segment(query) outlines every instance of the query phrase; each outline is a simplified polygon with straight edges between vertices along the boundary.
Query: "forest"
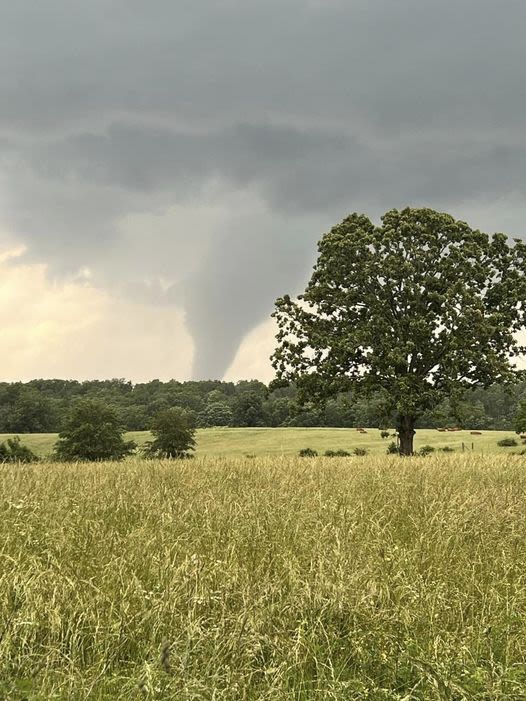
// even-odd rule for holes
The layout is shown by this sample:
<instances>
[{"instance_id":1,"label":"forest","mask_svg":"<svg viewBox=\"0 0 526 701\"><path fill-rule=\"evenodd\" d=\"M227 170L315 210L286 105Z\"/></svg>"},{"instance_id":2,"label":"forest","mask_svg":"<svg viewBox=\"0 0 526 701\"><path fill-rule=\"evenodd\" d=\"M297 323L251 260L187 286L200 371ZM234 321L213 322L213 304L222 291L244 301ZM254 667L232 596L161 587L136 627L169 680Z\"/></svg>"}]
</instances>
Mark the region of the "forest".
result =
<instances>
[{"instance_id":1,"label":"forest","mask_svg":"<svg viewBox=\"0 0 526 701\"><path fill-rule=\"evenodd\" d=\"M324 406L300 404L295 386L274 389L257 380L230 382L215 380L181 382L173 380L165 382L157 380L135 384L124 379L80 381L53 379L38 379L27 382L0 383L0 433L43 433L60 431L74 403L80 399L98 399L114 409L124 430L135 431L149 429L153 419L161 410L177 406L192 412L197 427L233 426L238 427L355 427L359 426L380 427L393 425L394 419L384 414L382 395L376 394L367 399L345 393L327 401ZM518 403L526 397L526 381L511 385L493 385L486 389L479 387L462 393L455 399L446 399L432 410L424 413L418 421L418 428L458 427L479 430L513 430Z\"/></svg>"}]
</instances>

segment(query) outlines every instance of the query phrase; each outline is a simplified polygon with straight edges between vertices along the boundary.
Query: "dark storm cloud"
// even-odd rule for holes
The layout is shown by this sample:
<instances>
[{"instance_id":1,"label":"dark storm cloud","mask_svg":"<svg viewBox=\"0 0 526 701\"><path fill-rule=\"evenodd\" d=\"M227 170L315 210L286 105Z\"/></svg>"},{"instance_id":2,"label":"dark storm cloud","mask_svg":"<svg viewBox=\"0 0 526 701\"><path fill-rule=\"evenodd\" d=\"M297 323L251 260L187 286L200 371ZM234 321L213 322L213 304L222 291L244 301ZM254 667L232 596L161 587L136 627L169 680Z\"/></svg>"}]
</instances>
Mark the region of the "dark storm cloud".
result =
<instances>
[{"instance_id":1,"label":"dark storm cloud","mask_svg":"<svg viewBox=\"0 0 526 701\"><path fill-rule=\"evenodd\" d=\"M505 114L507 124L522 125L520 108L525 106L523 83L525 7L522 0L466 0L438 2L434 0L360 0L342 2L298 0L262 1L155 2L52 0L42 4L23 0L4 4L2 23L2 65L10 68L3 71L4 123L33 128L99 119L112 110L164 116L168 119L237 122L267 114L288 115L308 121L346 121L353 117L394 129L406 125L441 123L470 128L485 124L494 128Z\"/></svg>"},{"instance_id":2,"label":"dark storm cloud","mask_svg":"<svg viewBox=\"0 0 526 701\"><path fill-rule=\"evenodd\" d=\"M389 207L414 203L461 209L464 201L487 203L512 194L524 197L526 177L525 111L526 5L522 0L390 0L342 2L335 0L211 0L207 2L115 0L50 0L45 3L0 1L0 88L3 98L0 114L0 134L3 219L28 246L28 255L48 261L57 272L90 265L107 285L118 277L126 290L140 290L143 281L161 276L174 284L170 292L153 295L158 302L182 302L200 354L195 363L199 375L221 374L246 331L270 311L274 296L297 287L313 255L312 241L348 211L358 209L377 214ZM144 240L154 237L157 255L149 258L121 247L123 219L149 212L156 213L181 203L206 203L213 182L229 193L250 192L262 205L238 214L233 197L231 215L199 236L181 226L166 236L144 230Z\"/></svg>"},{"instance_id":3,"label":"dark storm cloud","mask_svg":"<svg viewBox=\"0 0 526 701\"><path fill-rule=\"evenodd\" d=\"M236 187L255 185L274 208L285 210L319 210L357 198L377 195L403 197L410 191L418 198L423 197L458 199L468 192L480 195L498 194L522 187L525 169L526 143L481 143L470 136L441 145L413 139L410 147L403 143L369 143L338 129L299 128L267 124L241 124L222 129L210 129L204 132L180 131L117 123L102 134L83 133L46 144L27 153L25 160L42 179L64 182L72 178L106 187L118 186L126 191L147 193L168 190L180 198L189 196L210 179L221 178Z\"/></svg>"}]
</instances>

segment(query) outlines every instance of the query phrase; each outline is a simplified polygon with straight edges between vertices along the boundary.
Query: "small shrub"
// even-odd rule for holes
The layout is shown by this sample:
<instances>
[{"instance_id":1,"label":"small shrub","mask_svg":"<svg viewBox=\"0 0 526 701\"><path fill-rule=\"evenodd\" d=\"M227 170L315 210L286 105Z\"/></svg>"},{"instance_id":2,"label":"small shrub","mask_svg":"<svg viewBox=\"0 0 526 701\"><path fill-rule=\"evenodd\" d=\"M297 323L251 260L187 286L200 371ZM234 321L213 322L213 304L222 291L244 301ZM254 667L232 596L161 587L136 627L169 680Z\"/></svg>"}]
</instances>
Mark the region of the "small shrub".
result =
<instances>
[{"instance_id":1,"label":"small shrub","mask_svg":"<svg viewBox=\"0 0 526 701\"><path fill-rule=\"evenodd\" d=\"M352 455L348 451L340 449L336 450L332 450L330 449L325 451L324 455L327 457L349 457Z\"/></svg>"},{"instance_id":2,"label":"small shrub","mask_svg":"<svg viewBox=\"0 0 526 701\"><path fill-rule=\"evenodd\" d=\"M389 438L390 434L391 433L387 430L381 430L380 433L380 435L382 439L385 439Z\"/></svg>"},{"instance_id":3,"label":"small shrub","mask_svg":"<svg viewBox=\"0 0 526 701\"><path fill-rule=\"evenodd\" d=\"M16 436L12 438L8 438L5 442L0 443L0 463L30 463L37 462L39 459L28 447L22 444L19 437Z\"/></svg>"},{"instance_id":4,"label":"small shrub","mask_svg":"<svg viewBox=\"0 0 526 701\"><path fill-rule=\"evenodd\" d=\"M422 456L426 456L431 453L435 452L435 447L434 447L430 445L423 445L418 453Z\"/></svg>"},{"instance_id":5,"label":"small shrub","mask_svg":"<svg viewBox=\"0 0 526 701\"><path fill-rule=\"evenodd\" d=\"M386 450L387 454L399 454L399 449L396 442L392 441L388 446Z\"/></svg>"},{"instance_id":6,"label":"small shrub","mask_svg":"<svg viewBox=\"0 0 526 701\"><path fill-rule=\"evenodd\" d=\"M454 448L453 448L449 446L445 446L441 448L439 448L439 451L444 452L454 452Z\"/></svg>"},{"instance_id":7,"label":"small shrub","mask_svg":"<svg viewBox=\"0 0 526 701\"><path fill-rule=\"evenodd\" d=\"M502 439L497 442L497 445L501 447L513 447L518 445L517 441L515 438L511 437L507 437Z\"/></svg>"},{"instance_id":8,"label":"small shrub","mask_svg":"<svg viewBox=\"0 0 526 701\"><path fill-rule=\"evenodd\" d=\"M360 448L358 447L354 449L353 452L355 456L365 456L368 454L368 450L364 448Z\"/></svg>"},{"instance_id":9,"label":"small shrub","mask_svg":"<svg viewBox=\"0 0 526 701\"><path fill-rule=\"evenodd\" d=\"M309 448L304 448L299 451L298 455L301 457L316 457L318 456L318 452L316 450Z\"/></svg>"}]
</instances>

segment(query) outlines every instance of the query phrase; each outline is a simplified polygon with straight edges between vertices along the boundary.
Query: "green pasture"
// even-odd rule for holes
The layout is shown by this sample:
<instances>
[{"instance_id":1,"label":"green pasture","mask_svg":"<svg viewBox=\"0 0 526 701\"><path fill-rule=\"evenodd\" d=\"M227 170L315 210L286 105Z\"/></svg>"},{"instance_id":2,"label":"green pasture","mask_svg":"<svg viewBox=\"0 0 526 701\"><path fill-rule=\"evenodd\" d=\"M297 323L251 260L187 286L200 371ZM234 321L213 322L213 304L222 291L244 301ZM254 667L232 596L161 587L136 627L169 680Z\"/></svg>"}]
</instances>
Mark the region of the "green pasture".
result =
<instances>
[{"instance_id":1,"label":"green pasture","mask_svg":"<svg viewBox=\"0 0 526 701\"><path fill-rule=\"evenodd\" d=\"M372 454L384 454L388 445L395 438L381 439L379 429L366 429L368 433L360 433L356 429L322 428L211 428L197 430L197 454L204 456L235 456L296 455L301 448L313 448L321 454L328 449L336 450L341 449L351 452L354 448L365 448ZM424 445L432 445L437 449L448 446L459 452L465 451L480 454L489 454L496 453L507 454L521 450L522 446L515 448L500 448L496 442L505 437L517 437L511 432L483 431L481 435L473 435L470 431L442 432L432 429L417 430L415 445L417 450ZM20 439L40 456L49 455L57 438L56 434L22 434ZM126 435L140 445L150 438L149 432L132 432ZM0 434L0 442L6 438L9 434Z\"/></svg>"}]
</instances>

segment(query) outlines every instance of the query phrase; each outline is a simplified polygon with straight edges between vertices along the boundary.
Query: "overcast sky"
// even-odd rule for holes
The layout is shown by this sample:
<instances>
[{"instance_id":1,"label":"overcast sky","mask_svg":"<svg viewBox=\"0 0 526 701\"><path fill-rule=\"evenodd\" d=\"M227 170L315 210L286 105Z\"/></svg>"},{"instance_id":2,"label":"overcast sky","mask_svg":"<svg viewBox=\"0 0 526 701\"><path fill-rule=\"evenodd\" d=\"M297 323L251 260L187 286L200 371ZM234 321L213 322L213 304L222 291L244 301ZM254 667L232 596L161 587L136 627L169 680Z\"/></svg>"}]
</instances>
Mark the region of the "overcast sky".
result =
<instances>
[{"instance_id":1,"label":"overcast sky","mask_svg":"<svg viewBox=\"0 0 526 701\"><path fill-rule=\"evenodd\" d=\"M304 288L320 236L351 211L363 211L375 219L388 208L426 205L443 209L483 229L526 234L526 2L520 0L184 0L0 0L0 379L41 377L216 378L272 378L268 357L273 347L273 327L269 319L275 297Z\"/></svg>"}]
</instances>

